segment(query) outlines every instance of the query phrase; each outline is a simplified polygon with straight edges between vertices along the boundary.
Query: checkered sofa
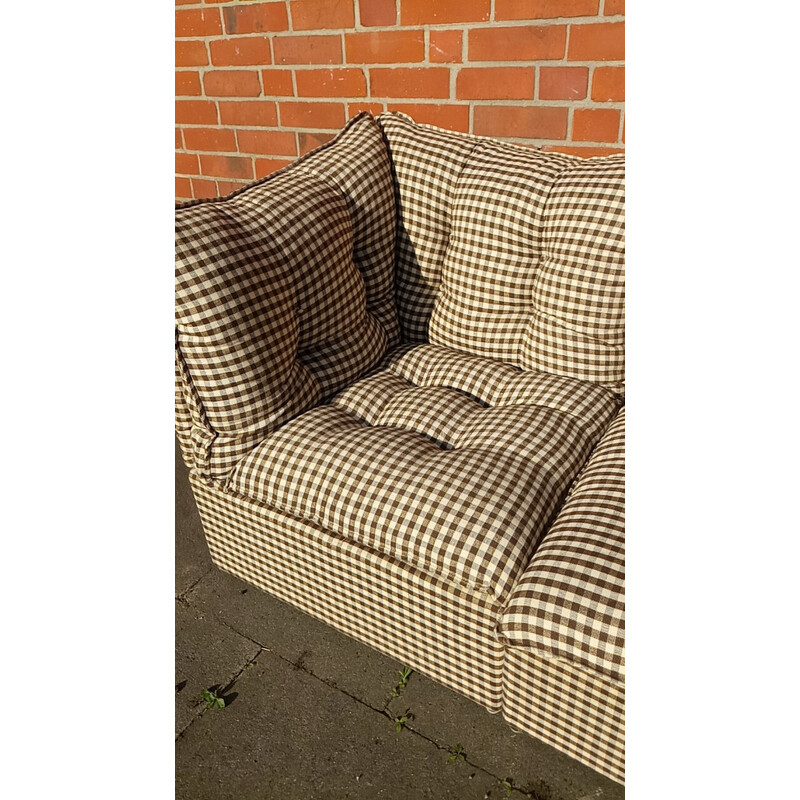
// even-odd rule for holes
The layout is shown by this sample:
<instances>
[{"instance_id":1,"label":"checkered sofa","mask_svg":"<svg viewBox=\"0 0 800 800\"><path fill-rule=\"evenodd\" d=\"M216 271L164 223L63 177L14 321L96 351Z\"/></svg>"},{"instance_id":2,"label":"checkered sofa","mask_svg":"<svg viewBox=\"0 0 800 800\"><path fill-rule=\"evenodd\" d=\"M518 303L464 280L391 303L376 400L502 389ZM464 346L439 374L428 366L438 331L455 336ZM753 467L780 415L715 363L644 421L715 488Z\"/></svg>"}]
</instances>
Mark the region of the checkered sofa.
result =
<instances>
[{"instance_id":1,"label":"checkered sofa","mask_svg":"<svg viewBox=\"0 0 800 800\"><path fill-rule=\"evenodd\" d=\"M624 776L624 157L580 159L420 125L402 114L356 115L336 138L272 175L222 198L186 202L176 208L176 428L212 557L218 566L472 699L512 724L622 783Z\"/></svg>"}]
</instances>

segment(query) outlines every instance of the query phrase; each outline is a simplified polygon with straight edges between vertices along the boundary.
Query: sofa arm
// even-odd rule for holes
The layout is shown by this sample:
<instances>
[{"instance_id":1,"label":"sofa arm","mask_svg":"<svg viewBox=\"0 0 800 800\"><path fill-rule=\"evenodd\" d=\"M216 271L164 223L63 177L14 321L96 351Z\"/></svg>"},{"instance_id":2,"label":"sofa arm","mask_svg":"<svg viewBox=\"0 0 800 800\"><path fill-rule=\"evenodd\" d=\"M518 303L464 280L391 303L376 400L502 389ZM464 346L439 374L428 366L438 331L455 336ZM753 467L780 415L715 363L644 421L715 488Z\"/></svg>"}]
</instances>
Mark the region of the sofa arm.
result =
<instances>
[{"instance_id":1,"label":"sofa arm","mask_svg":"<svg viewBox=\"0 0 800 800\"><path fill-rule=\"evenodd\" d=\"M509 647L526 649L548 657L563 659L617 683L624 680L624 453L625 413L624 406L595 449L553 524L512 592L498 627L498 635Z\"/></svg>"},{"instance_id":2,"label":"sofa arm","mask_svg":"<svg viewBox=\"0 0 800 800\"><path fill-rule=\"evenodd\" d=\"M175 374L175 429L184 462L189 469L193 468L194 461L192 452L191 433L191 417L188 404L184 395L184 389L176 351Z\"/></svg>"}]
</instances>

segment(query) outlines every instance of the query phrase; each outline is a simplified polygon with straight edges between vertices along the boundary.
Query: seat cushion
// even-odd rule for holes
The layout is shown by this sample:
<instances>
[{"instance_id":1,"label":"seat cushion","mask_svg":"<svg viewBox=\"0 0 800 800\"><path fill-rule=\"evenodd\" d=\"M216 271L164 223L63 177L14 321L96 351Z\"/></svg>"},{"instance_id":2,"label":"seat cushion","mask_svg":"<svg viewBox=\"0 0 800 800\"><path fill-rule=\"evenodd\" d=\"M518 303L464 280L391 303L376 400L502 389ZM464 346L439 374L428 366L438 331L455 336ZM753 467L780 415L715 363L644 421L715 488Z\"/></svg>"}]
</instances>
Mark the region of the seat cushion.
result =
<instances>
[{"instance_id":1,"label":"seat cushion","mask_svg":"<svg viewBox=\"0 0 800 800\"><path fill-rule=\"evenodd\" d=\"M192 417L193 465L206 477L221 478L266 435L288 419L318 403L369 370L400 337L392 293L395 213L391 168L381 132L372 116L363 114L353 119L337 138L284 169L225 198L191 202L176 208L176 314L178 370Z\"/></svg>"},{"instance_id":2,"label":"seat cushion","mask_svg":"<svg viewBox=\"0 0 800 800\"><path fill-rule=\"evenodd\" d=\"M426 340L523 367L598 383L624 394L624 155L585 158L537 150L417 124L403 114L387 113L378 118L386 134L396 174L399 220L397 243L398 305L404 330L411 341Z\"/></svg>"},{"instance_id":3,"label":"seat cushion","mask_svg":"<svg viewBox=\"0 0 800 800\"><path fill-rule=\"evenodd\" d=\"M503 640L510 645L569 661L578 667L619 683L624 680L625 662L624 590L625 554L624 524L625 446L625 411L623 407L589 459L557 517L511 595L499 628Z\"/></svg>"},{"instance_id":4,"label":"seat cushion","mask_svg":"<svg viewBox=\"0 0 800 800\"><path fill-rule=\"evenodd\" d=\"M437 346L425 345L395 351L377 371L338 394L330 403L310 410L281 427L235 467L226 488L364 545L424 571L503 602L584 461L616 413L617 397L602 387L544 373L533 372Z\"/></svg>"}]
</instances>

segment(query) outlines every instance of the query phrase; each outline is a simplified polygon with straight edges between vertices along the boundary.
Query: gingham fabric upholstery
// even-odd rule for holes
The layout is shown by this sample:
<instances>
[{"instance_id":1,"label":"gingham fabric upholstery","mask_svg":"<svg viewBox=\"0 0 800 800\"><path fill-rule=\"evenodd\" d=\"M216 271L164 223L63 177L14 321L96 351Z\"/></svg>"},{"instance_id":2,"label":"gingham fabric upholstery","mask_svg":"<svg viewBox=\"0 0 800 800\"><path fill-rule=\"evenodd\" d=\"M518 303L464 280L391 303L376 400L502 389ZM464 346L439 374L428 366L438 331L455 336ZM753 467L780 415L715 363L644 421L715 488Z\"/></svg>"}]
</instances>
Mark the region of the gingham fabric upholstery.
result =
<instances>
[{"instance_id":1,"label":"gingham fabric upholstery","mask_svg":"<svg viewBox=\"0 0 800 800\"><path fill-rule=\"evenodd\" d=\"M542 540L535 554L512 593L498 629L503 639L513 647L522 647L544 655L574 662L578 666L620 684L624 679L625 660L624 647L624 555L625 412L623 408L594 451L554 523Z\"/></svg>"},{"instance_id":2,"label":"gingham fabric upholstery","mask_svg":"<svg viewBox=\"0 0 800 800\"><path fill-rule=\"evenodd\" d=\"M473 137L416 124L405 115L394 112L380 115L377 119L384 131L389 148L394 175L398 217L396 245L396 300L404 342L423 343L428 341L428 322L441 281L441 269L450 234L453 197L459 175L476 141Z\"/></svg>"},{"instance_id":3,"label":"gingham fabric upholstery","mask_svg":"<svg viewBox=\"0 0 800 800\"><path fill-rule=\"evenodd\" d=\"M234 496L192 474L190 478L212 558L217 566L268 592L383 653L441 683L496 713L501 707L503 648L493 632L501 609L491 599L425 573L353 541L347 540L309 523L267 508L248 498Z\"/></svg>"},{"instance_id":4,"label":"gingham fabric upholstery","mask_svg":"<svg viewBox=\"0 0 800 800\"><path fill-rule=\"evenodd\" d=\"M231 490L387 555L392 558L503 603L576 474L618 410L616 396L599 386L543 373L524 372L512 366L430 345L404 350L388 359L385 367L337 395L331 404L314 408L282 426L237 465L227 482Z\"/></svg>"},{"instance_id":5,"label":"gingham fabric upholstery","mask_svg":"<svg viewBox=\"0 0 800 800\"><path fill-rule=\"evenodd\" d=\"M186 203L176 208L176 315L178 364L192 421L200 428L192 431L194 466L208 477L221 478L269 432L347 384L374 366L400 335L393 301L393 263L395 220L393 185L386 147L376 122L370 115L359 115L330 143L271 176L223 198Z\"/></svg>"},{"instance_id":6,"label":"gingham fabric upholstery","mask_svg":"<svg viewBox=\"0 0 800 800\"><path fill-rule=\"evenodd\" d=\"M587 672L570 663L516 648L507 648L505 655L503 673L503 717L513 726L548 743L619 783L624 783L625 748L624 741L625 709L624 686Z\"/></svg>"},{"instance_id":7,"label":"gingham fabric upholstery","mask_svg":"<svg viewBox=\"0 0 800 800\"><path fill-rule=\"evenodd\" d=\"M184 396L184 388L176 352L175 375L175 428L183 459L190 470L193 466L193 446L191 436L192 423L188 404Z\"/></svg>"},{"instance_id":8,"label":"gingham fabric upholstery","mask_svg":"<svg viewBox=\"0 0 800 800\"><path fill-rule=\"evenodd\" d=\"M624 394L624 155L587 159L540 151L415 124L402 114L392 113L379 117L389 144L397 182L399 221L397 244L398 304L406 339L440 344L533 369L595 382Z\"/></svg>"}]
</instances>

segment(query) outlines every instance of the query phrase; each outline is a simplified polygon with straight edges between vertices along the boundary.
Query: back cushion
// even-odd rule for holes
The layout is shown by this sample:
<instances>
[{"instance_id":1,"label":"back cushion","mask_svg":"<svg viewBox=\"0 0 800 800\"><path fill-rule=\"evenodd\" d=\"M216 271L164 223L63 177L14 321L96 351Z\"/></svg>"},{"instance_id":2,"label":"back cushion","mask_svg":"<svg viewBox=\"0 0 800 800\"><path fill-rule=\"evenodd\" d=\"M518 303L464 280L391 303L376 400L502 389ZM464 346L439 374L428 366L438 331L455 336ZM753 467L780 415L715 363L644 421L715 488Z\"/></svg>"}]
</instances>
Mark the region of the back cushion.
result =
<instances>
[{"instance_id":1,"label":"back cushion","mask_svg":"<svg viewBox=\"0 0 800 800\"><path fill-rule=\"evenodd\" d=\"M387 151L376 122L364 113L353 119L336 139L284 169L225 198L186 203L176 208L176 298L177 358L192 419L193 465L208 478L223 478L238 461L280 424L320 402L374 366L389 347L400 339L393 299L393 263L395 220L393 186Z\"/></svg>"},{"instance_id":2,"label":"back cushion","mask_svg":"<svg viewBox=\"0 0 800 800\"><path fill-rule=\"evenodd\" d=\"M420 335L427 325L427 341L511 363L528 370L538 370L596 383L624 393L624 155L587 159L538 151L477 137L441 132L392 113L381 117L395 165L399 198L398 279L411 285L398 290L398 297L424 296L427 301L413 317L398 303L404 327ZM443 171L447 164L447 181L440 181L438 190L419 190L419 172Z\"/></svg>"},{"instance_id":3,"label":"back cushion","mask_svg":"<svg viewBox=\"0 0 800 800\"><path fill-rule=\"evenodd\" d=\"M426 343L428 339L428 323L441 281L441 269L452 226L453 198L459 176L474 145L474 140L464 135L416 124L407 116L396 112L381 115L378 119L386 136L396 180L396 196L398 212L396 255L397 306L404 342Z\"/></svg>"}]
</instances>

